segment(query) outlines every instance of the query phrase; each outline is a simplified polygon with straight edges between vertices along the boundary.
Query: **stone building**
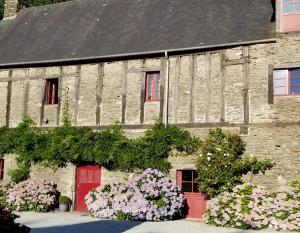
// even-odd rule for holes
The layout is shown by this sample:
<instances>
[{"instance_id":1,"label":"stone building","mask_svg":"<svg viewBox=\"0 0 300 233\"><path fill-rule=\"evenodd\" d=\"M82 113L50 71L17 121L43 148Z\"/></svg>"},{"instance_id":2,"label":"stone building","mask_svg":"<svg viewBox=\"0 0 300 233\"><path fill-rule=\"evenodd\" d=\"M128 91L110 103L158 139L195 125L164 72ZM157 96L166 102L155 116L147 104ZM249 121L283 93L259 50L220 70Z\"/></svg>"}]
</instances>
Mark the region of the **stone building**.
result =
<instances>
[{"instance_id":1,"label":"stone building","mask_svg":"<svg viewBox=\"0 0 300 233\"><path fill-rule=\"evenodd\" d=\"M14 127L26 116L30 116L42 127L55 127L61 124L64 90L69 89L70 112L73 125L91 127L98 131L118 120L127 134L133 137L141 135L152 123L155 116L165 122L186 128L196 135L205 136L209 129L216 127L239 132L247 143L247 154L272 158L277 165L265 175L253 177L253 181L265 185L274 190L300 176L300 5L299 1L280 0L276 2L269 0L138 0L78 0L57 4L23 9L15 16L18 0L7 0L6 18L0 24L0 126ZM32 177L52 177L63 193L72 197L76 196L76 167L70 166L54 173L48 169L35 167L32 172ZM194 156L186 158L171 158L173 166L169 176L176 182L177 171L194 169ZM101 169L101 184L118 180L122 174L112 173ZM4 163L4 179L8 169L13 166L13 160L8 156Z\"/></svg>"}]
</instances>

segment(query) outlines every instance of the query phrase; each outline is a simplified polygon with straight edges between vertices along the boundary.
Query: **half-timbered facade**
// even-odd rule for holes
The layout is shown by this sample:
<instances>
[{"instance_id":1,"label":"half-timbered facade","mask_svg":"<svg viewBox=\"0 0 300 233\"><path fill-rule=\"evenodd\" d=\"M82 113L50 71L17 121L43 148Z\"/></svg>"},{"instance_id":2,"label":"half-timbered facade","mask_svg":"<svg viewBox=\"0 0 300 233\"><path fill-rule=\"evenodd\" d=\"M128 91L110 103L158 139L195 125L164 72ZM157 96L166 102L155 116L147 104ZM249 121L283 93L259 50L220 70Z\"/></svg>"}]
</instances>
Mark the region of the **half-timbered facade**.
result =
<instances>
[{"instance_id":1,"label":"half-timbered facade","mask_svg":"<svg viewBox=\"0 0 300 233\"><path fill-rule=\"evenodd\" d=\"M186 128L196 135L205 136L210 128L219 127L241 133L247 143L247 154L254 154L260 157L271 157L277 165L263 176L252 177L253 181L266 185L272 189L278 189L300 175L300 21L297 17L300 12L299 1L276 1L264 0L213 0L121 0L80 0L64 3L20 10L16 18L6 11L7 18L0 23L0 126L15 127L25 116L30 116L40 127L53 127L61 125L62 109L66 89L68 94L72 124L76 126L89 126L98 131L118 120L127 134L133 137L138 136L158 118L165 122ZM62 192L73 198L76 194L76 167L69 166L54 173L48 169L35 167L31 176L48 177L50 173L53 180L58 183ZM193 171L195 157L171 158L173 166L169 176L176 182L182 171ZM101 169L101 183L118 180L125 174L113 173ZM8 170L15 162L8 156L4 164L4 171ZM17 0L6 0L12 6Z\"/></svg>"}]
</instances>

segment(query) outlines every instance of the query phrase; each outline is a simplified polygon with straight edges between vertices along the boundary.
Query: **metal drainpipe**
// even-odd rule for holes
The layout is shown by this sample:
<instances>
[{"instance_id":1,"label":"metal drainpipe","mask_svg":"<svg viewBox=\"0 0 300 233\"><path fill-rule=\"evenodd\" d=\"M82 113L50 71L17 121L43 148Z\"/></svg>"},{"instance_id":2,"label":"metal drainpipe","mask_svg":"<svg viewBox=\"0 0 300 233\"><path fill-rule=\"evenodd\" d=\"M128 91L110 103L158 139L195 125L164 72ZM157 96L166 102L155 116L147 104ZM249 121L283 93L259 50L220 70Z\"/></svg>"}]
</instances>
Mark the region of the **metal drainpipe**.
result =
<instances>
[{"instance_id":1,"label":"metal drainpipe","mask_svg":"<svg viewBox=\"0 0 300 233\"><path fill-rule=\"evenodd\" d=\"M168 117L169 93L169 70L170 62L168 54L168 51L165 51L166 64L165 81L165 85L164 102L163 120L163 124L164 123L166 127L168 123Z\"/></svg>"}]
</instances>

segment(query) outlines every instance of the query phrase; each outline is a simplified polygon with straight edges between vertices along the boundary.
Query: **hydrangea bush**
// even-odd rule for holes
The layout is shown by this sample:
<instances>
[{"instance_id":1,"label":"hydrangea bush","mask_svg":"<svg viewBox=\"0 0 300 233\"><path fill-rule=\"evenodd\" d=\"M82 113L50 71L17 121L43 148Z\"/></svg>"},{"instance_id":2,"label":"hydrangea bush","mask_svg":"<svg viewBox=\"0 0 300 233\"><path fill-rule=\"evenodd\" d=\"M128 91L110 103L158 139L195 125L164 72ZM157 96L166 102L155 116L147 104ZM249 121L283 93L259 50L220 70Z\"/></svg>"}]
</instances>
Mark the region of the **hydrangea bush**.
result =
<instances>
[{"instance_id":1,"label":"hydrangea bush","mask_svg":"<svg viewBox=\"0 0 300 233\"><path fill-rule=\"evenodd\" d=\"M129 180L127 184L116 184L101 186L89 192L85 199L89 210L94 217L123 220L139 220L156 221L173 219L179 217L183 214L182 210L184 206L184 198L178 187L165 177L163 173L158 170L147 169L142 173L134 176Z\"/></svg>"},{"instance_id":2,"label":"hydrangea bush","mask_svg":"<svg viewBox=\"0 0 300 233\"><path fill-rule=\"evenodd\" d=\"M53 183L46 181L29 180L18 183L8 191L7 202L11 208L17 211L30 211L43 212L47 212L51 210L56 206L57 202L58 192L55 185Z\"/></svg>"},{"instance_id":3,"label":"hydrangea bush","mask_svg":"<svg viewBox=\"0 0 300 233\"><path fill-rule=\"evenodd\" d=\"M280 230L300 231L300 193L297 191L289 191L272 193L266 191L264 187L252 185L253 184L244 184L235 187L232 192L225 192L211 200L209 208L205 217L207 222L207 223L219 226L225 226L246 229L259 229L270 228Z\"/></svg>"},{"instance_id":4,"label":"hydrangea bush","mask_svg":"<svg viewBox=\"0 0 300 233\"><path fill-rule=\"evenodd\" d=\"M5 208L9 207L7 200L8 194L9 189L13 186L10 185L12 184L6 183L2 181L0 184L0 205L1 207L5 207Z\"/></svg>"}]
</instances>

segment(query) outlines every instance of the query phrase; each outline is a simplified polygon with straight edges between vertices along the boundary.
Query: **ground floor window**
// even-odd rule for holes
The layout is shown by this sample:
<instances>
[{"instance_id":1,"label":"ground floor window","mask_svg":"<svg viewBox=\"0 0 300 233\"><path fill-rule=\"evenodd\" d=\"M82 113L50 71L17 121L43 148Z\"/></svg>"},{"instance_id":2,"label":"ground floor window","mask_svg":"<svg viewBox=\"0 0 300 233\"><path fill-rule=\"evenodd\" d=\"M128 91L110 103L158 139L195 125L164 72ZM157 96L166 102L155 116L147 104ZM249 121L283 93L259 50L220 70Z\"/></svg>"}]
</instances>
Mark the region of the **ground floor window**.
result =
<instances>
[{"instance_id":1,"label":"ground floor window","mask_svg":"<svg viewBox=\"0 0 300 233\"><path fill-rule=\"evenodd\" d=\"M199 192L198 188L198 184L196 183L197 173L195 170L178 170L177 173L177 184L183 192L197 193Z\"/></svg>"}]
</instances>

